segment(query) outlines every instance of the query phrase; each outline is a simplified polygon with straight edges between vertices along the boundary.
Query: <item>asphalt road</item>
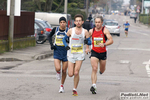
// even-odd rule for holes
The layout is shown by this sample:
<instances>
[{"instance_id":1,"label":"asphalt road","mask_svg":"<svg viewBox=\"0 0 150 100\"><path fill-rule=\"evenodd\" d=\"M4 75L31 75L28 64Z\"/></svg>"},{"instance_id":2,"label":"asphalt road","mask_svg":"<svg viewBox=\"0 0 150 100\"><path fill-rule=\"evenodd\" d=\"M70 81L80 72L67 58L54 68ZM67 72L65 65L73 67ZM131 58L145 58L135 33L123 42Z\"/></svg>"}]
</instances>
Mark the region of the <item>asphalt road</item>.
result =
<instances>
[{"instance_id":1,"label":"asphalt road","mask_svg":"<svg viewBox=\"0 0 150 100\"><path fill-rule=\"evenodd\" d=\"M105 74L101 75L97 73L98 77L97 84L97 95L92 95L90 91L91 84L91 70L92 70L90 62L89 55L86 55L86 60L83 62L80 73L80 80L78 88L78 97L72 97L73 82L73 78L67 76L65 84L65 93L58 93L60 82L56 80L55 69L54 70L53 56L47 59L30 61L25 63L19 64L15 67L8 70L0 70L0 100L76 100L74 99L83 100L120 100L120 94L122 92L130 92L128 93L137 92L142 93L146 92L150 93L150 38L150 30L148 27L138 23L135 24L133 19L130 19L129 16L108 15L104 18L117 20L121 26L121 33L120 37L116 36L112 36L114 41L113 45L107 47L108 51L108 56ZM127 38L124 33L123 24L127 19L131 26L129 30L129 35ZM130 98L132 99L121 99L122 100L148 100L150 99L135 98L137 99ZM46 43L42 45L50 45Z\"/></svg>"}]
</instances>

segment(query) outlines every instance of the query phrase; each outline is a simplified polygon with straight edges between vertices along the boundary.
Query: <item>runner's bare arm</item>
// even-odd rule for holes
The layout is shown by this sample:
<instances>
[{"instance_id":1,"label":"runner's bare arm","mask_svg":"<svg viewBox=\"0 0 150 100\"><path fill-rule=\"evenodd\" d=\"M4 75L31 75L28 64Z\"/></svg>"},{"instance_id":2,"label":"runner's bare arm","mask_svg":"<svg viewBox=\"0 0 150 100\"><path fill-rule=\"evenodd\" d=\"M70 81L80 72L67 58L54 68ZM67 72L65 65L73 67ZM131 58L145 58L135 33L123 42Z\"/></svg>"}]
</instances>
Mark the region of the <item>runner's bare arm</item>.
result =
<instances>
[{"instance_id":1,"label":"runner's bare arm","mask_svg":"<svg viewBox=\"0 0 150 100\"><path fill-rule=\"evenodd\" d=\"M88 38L90 37L90 33L86 30L85 31L85 37Z\"/></svg>"},{"instance_id":2,"label":"runner's bare arm","mask_svg":"<svg viewBox=\"0 0 150 100\"><path fill-rule=\"evenodd\" d=\"M72 28L68 30L67 35L69 38L71 36L72 32Z\"/></svg>"},{"instance_id":3,"label":"runner's bare arm","mask_svg":"<svg viewBox=\"0 0 150 100\"><path fill-rule=\"evenodd\" d=\"M108 40L105 44L107 46L112 44L113 43L113 39L108 29L106 28L104 28L104 33L106 36Z\"/></svg>"},{"instance_id":4,"label":"runner's bare arm","mask_svg":"<svg viewBox=\"0 0 150 100\"><path fill-rule=\"evenodd\" d=\"M90 37L91 37L93 33L93 29L90 29L89 31Z\"/></svg>"}]
</instances>

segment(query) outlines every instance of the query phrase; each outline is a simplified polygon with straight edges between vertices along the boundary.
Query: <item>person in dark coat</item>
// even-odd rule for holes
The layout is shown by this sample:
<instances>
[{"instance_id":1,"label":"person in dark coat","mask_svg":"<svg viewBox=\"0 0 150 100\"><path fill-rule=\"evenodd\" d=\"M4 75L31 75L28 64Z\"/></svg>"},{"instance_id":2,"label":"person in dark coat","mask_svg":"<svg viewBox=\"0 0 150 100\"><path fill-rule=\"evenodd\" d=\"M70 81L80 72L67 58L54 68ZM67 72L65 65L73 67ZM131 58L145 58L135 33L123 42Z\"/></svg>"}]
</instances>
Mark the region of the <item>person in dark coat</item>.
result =
<instances>
[{"instance_id":1,"label":"person in dark coat","mask_svg":"<svg viewBox=\"0 0 150 100\"><path fill-rule=\"evenodd\" d=\"M84 22L83 27L83 28L88 30L88 32L91 28L91 25L89 21L89 19L88 19Z\"/></svg>"},{"instance_id":2,"label":"person in dark coat","mask_svg":"<svg viewBox=\"0 0 150 100\"><path fill-rule=\"evenodd\" d=\"M90 22L92 18L92 14L90 14L88 18L89 19L89 23Z\"/></svg>"},{"instance_id":3,"label":"person in dark coat","mask_svg":"<svg viewBox=\"0 0 150 100\"><path fill-rule=\"evenodd\" d=\"M134 21L136 24L137 17L134 17Z\"/></svg>"}]
</instances>

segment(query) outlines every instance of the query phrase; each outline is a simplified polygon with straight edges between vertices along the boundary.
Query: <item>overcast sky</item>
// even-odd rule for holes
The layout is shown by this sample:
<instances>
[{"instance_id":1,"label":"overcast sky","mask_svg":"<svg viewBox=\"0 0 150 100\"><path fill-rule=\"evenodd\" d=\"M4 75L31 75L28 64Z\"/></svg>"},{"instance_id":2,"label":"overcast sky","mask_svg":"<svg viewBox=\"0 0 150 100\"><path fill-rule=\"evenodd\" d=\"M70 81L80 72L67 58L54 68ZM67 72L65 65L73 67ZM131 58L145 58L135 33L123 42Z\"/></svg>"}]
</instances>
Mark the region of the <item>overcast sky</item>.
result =
<instances>
[{"instance_id":1,"label":"overcast sky","mask_svg":"<svg viewBox=\"0 0 150 100\"><path fill-rule=\"evenodd\" d=\"M130 4L129 3L130 0L124 0L125 5L126 4Z\"/></svg>"}]
</instances>

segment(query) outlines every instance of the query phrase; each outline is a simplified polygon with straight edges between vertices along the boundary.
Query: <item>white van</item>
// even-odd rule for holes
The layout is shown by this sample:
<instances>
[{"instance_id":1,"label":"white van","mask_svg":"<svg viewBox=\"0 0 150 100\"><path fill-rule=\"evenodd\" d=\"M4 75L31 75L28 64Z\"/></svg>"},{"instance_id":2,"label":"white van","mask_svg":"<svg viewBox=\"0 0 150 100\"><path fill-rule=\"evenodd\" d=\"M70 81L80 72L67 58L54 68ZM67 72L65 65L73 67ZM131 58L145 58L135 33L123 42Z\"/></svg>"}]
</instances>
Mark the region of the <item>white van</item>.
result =
<instances>
[{"instance_id":1,"label":"white van","mask_svg":"<svg viewBox=\"0 0 150 100\"><path fill-rule=\"evenodd\" d=\"M53 28L54 27L59 26L59 18L63 16L64 17L67 19L67 27L70 28L72 27L72 25L71 21L72 23L71 16L70 14L54 13L40 12L35 12L35 18L38 18L49 22Z\"/></svg>"}]
</instances>

